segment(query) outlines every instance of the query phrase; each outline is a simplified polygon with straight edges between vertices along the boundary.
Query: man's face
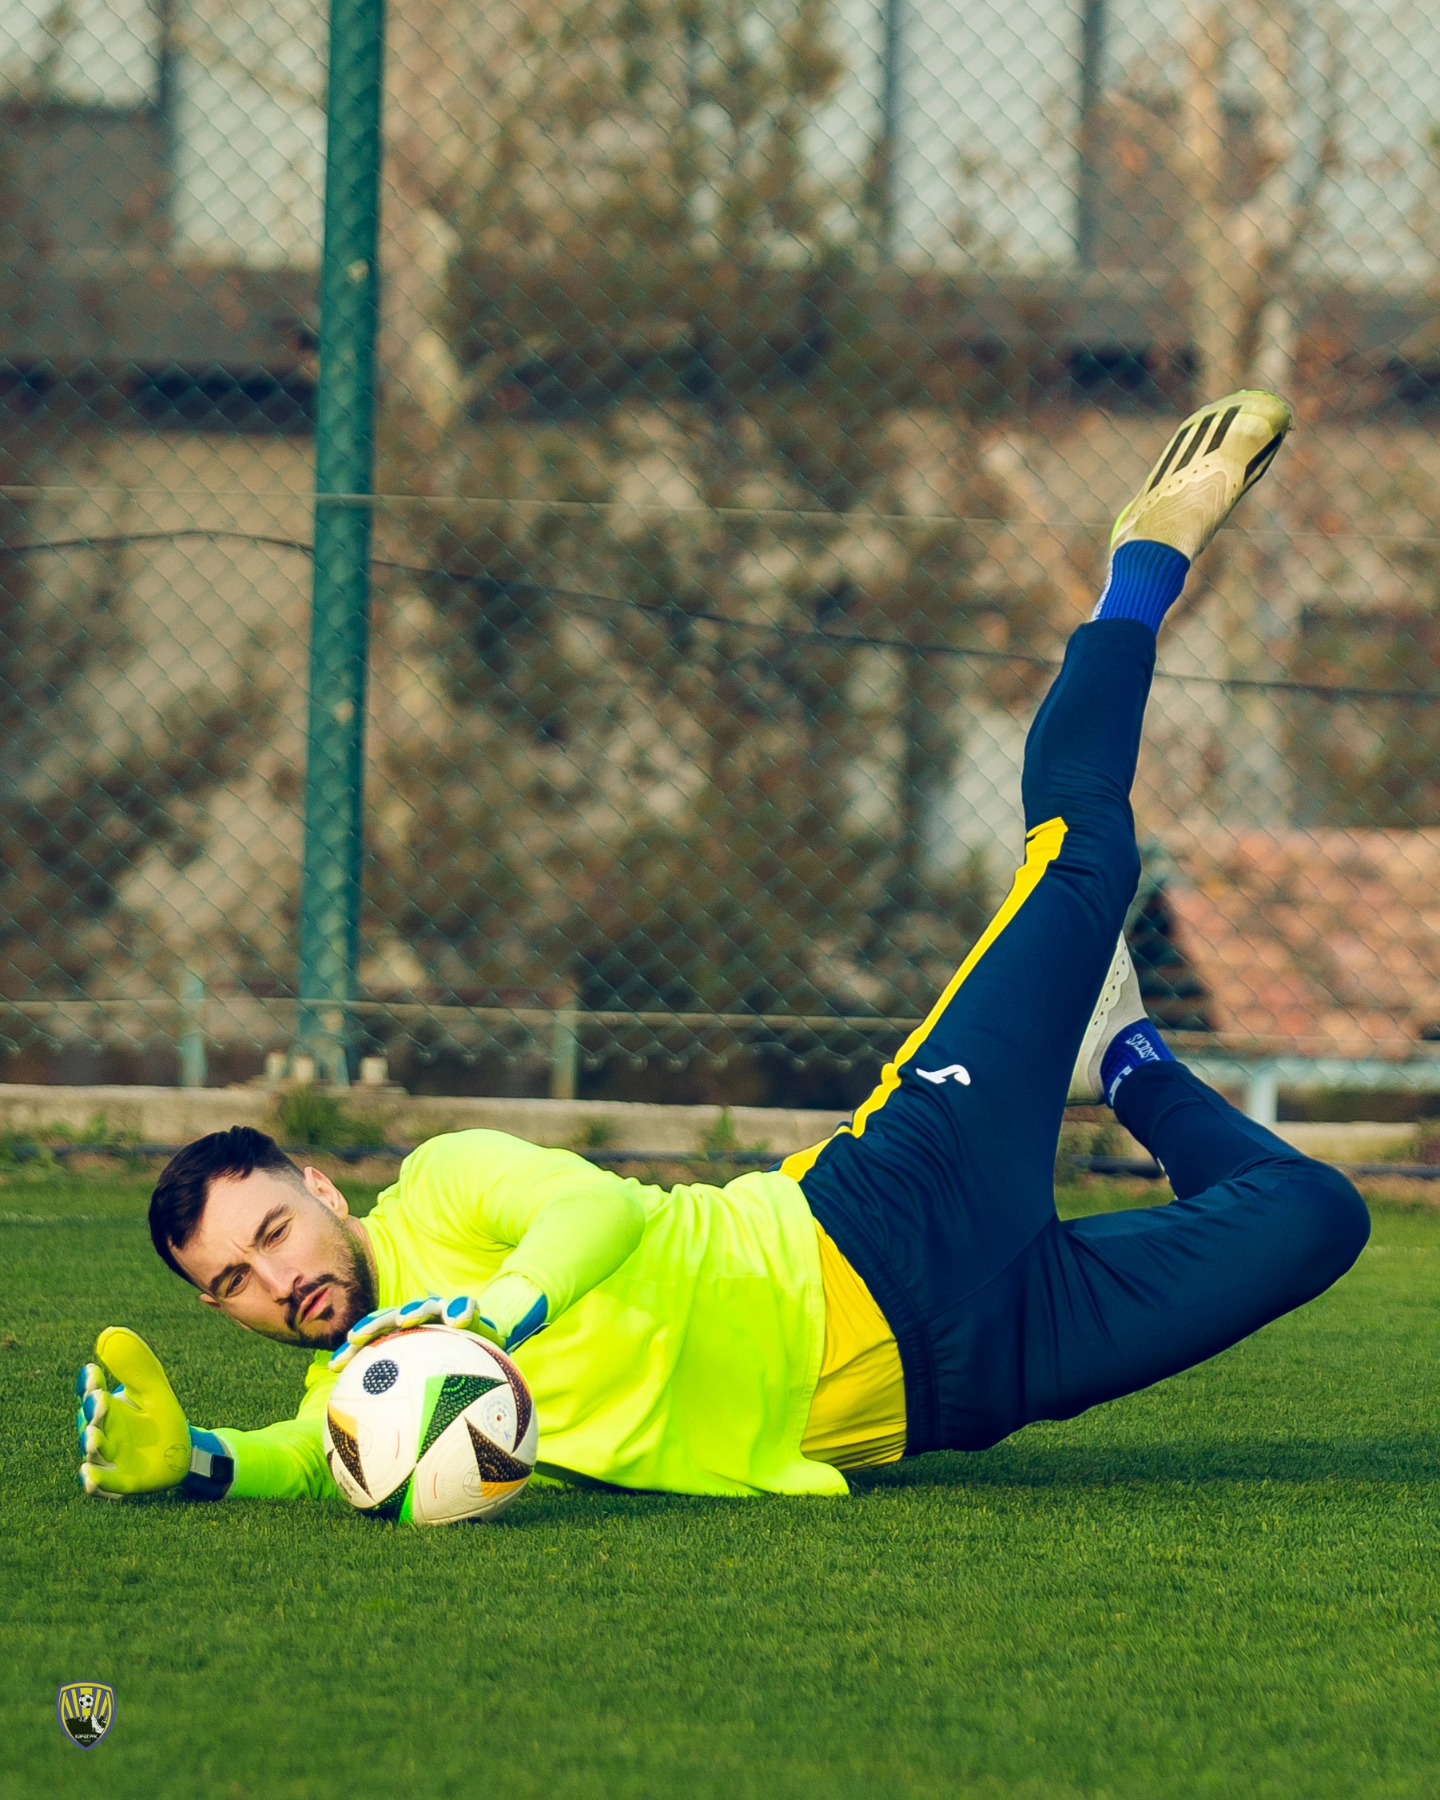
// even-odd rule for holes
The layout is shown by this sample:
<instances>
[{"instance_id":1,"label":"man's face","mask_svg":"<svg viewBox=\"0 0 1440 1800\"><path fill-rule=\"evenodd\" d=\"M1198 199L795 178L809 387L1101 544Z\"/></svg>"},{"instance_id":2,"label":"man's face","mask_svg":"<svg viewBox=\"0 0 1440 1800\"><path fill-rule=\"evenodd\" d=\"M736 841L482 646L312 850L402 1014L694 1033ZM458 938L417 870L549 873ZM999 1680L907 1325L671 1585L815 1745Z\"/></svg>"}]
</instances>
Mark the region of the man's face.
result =
<instances>
[{"instance_id":1,"label":"man's face","mask_svg":"<svg viewBox=\"0 0 1440 1800\"><path fill-rule=\"evenodd\" d=\"M350 1219L345 1198L323 1172L306 1167L302 1184L290 1175L260 1169L246 1177L213 1181L197 1230L175 1255L185 1272L201 1291L202 1302L218 1309L243 1327L276 1340L319 1350L337 1348L354 1322L376 1306L375 1282L362 1225Z\"/></svg>"}]
</instances>

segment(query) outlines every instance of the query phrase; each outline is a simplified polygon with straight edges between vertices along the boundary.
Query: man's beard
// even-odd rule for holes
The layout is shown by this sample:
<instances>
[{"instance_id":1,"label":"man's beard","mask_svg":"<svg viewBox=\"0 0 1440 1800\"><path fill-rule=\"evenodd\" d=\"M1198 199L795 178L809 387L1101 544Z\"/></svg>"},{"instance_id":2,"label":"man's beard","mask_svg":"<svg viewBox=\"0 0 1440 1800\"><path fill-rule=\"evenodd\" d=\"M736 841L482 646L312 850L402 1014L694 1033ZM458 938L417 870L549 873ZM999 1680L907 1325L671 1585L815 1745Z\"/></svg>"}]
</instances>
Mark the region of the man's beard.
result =
<instances>
[{"instance_id":1,"label":"man's beard","mask_svg":"<svg viewBox=\"0 0 1440 1800\"><path fill-rule=\"evenodd\" d=\"M374 1276L361 1244L352 1233L341 1227L339 1249L347 1265L345 1274L327 1272L293 1296L287 1308L288 1341L316 1349L333 1350L341 1346L354 1323L377 1308L377 1294ZM315 1320L316 1330L304 1330L298 1315L307 1299L327 1284L331 1289L331 1298L323 1314Z\"/></svg>"}]
</instances>

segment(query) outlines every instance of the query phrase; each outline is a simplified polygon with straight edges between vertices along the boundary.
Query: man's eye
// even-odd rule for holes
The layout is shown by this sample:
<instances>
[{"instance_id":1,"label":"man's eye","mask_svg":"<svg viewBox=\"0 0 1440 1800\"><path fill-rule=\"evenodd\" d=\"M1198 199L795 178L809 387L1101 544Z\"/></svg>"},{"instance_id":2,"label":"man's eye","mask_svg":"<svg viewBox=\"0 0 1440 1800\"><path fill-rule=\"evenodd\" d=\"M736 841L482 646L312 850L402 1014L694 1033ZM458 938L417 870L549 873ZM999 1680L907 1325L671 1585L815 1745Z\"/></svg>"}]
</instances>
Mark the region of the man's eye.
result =
<instances>
[{"instance_id":1,"label":"man's eye","mask_svg":"<svg viewBox=\"0 0 1440 1800\"><path fill-rule=\"evenodd\" d=\"M270 1248L280 1243L288 1233L289 1220L276 1225L268 1235L265 1241L266 1248Z\"/></svg>"},{"instance_id":2,"label":"man's eye","mask_svg":"<svg viewBox=\"0 0 1440 1800\"><path fill-rule=\"evenodd\" d=\"M230 1276L222 1286L221 1298L231 1298L240 1292L244 1285L246 1278L246 1272L241 1271Z\"/></svg>"}]
</instances>

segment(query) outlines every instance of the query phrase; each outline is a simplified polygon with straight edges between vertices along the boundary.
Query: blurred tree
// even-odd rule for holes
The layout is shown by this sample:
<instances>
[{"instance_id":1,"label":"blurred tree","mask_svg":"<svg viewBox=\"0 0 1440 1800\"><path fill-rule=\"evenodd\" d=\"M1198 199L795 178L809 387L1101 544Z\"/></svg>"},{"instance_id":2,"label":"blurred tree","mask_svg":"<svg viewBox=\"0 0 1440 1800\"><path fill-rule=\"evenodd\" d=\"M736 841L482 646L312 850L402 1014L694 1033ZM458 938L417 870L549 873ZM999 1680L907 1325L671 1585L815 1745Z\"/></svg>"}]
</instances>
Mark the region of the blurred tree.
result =
<instances>
[{"instance_id":1,"label":"blurred tree","mask_svg":"<svg viewBox=\"0 0 1440 1800\"><path fill-rule=\"evenodd\" d=\"M1187 294L1189 347L1197 402L1245 386L1292 392L1298 337L1297 279L1316 243L1324 185L1339 165L1344 62L1340 9L1293 0L1189 0L1173 58L1133 77L1113 100L1117 164L1141 187L1162 195L1174 234L1166 245ZM1256 684L1285 676L1296 632L1295 577L1286 519L1287 472L1284 464L1241 523L1265 528L1264 535L1226 534L1209 553L1187 604L1207 607L1215 644L1215 672L1235 680L1215 734L1210 803L1218 815L1237 825L1283 826L1293 813L1292 773L1285 759L1286 721L1273 691Z\"/></svg>"},{"instance_id":2,"label":"blurred tree","mask_svg":"<svg viewBox=\"0 0 1440 1800\"><path fill-rule=\"evenodd\" d=\"M1325 182L1338 166L1343 50L1339 9L1284 0L1190 0L1181 88L1180 142L1188 201L1186 236L1190 251L1191 339L1195 350L1197 391L1203 395L1253 385L1286 391L1291 384L1296 346L1295 275L1315 230ZM1239 146L1226 123L1227 103L1239 94L1249 125ZM1231 171L1237 147L1240 167Z\"/></svg>"},{"instance_id":3,"label":"blurred tree","mask_svg":"<svg viewBox=\"0 0 1440 1800\"><path fill-rule=\"evenodd\" d=\"M1288 388L1296 346L1295 281L1318 237L1326 182L1339 166L1343 68L1342 19L1337 7L1300 5L1295 0L1189 0L1175 41L1135 63L1105 100L1092 129L1103 187L1096 211L1095 252L1101 265L1169 269L1184 280L1195 391L1201 396L1255 384Z\"/></svg>"},{"instance_id":4,"label":"blurred tree","mask_svg":"<svg viewBox=\"0 0 1440 1800\"><path fill-rule=\"evenodd\" d=\"M1197 395L1218 395L1245 385L1292 392L1298 335L1295 273L1317 225L1318 205L1327 177L1338 166L1343 42L1338 9L1286 0L1191 1L1182 102L1185 169L1191 196L1186 232L1191 252L1190 297ZM1225 753L1215 786L1219 814L1235 823L1282 826L1293 819L1293 772L1284 753L1286 719L1276 691L1249 684L1284 677L1298 627L1282 479L1266 497L1271 533L1265 538L1242 536L1227 540L1209 570L1216 641L1225 647L1226 671L1234 680L1223 737ZM1226 193L1223 98L1239 67L1249 103L1250 127L1238 192Z\"/></svg>"},{"instance_id":5,"label":"blurred tree","mask_svg":"<svg viewBox=\"0 0 1440 1800\"><path fill-rule=\"evenodd\" d=\"M964 432L947 425L943 492L914 477L903 439L921 401L912 371L872 325L874 248L862 187L820 179L806 133L842 71L830 43L831 0L585 0L582 5L533 5L429 36L425 11L405 11L396 48L390 266L410 261L390 296L382 487L426 498L392 512L384 529L398 558L445 570L422 586L443 641L453 728L445 739L379 756L384 790L403 797L424 825L376 835L372 908L414 944L438 983L568 980L590 1005L765 1010L896 1005L897 988L838 984L816 942L925 907L933 887L926 846L932 796L949 771L964 677L956 660L918 652L865 657L846 639L862 633L931 646L959 643L975 628L973 513L992 507ZM436 65L454 51L476 82L467 102L454 67ZM423 228L429 261L410 254Z\"/></svg>"},{"instance_id":6,"label":"blurred tree","mask_svg":"<svg viewBox=\"0 0 1440 1800\"><path fill-rule=\"evenodd\" d=\"M1295 659L1297 678L1329 686L1371 688L1385 698L1366 700L1301 695L1293 708L1286 755L1296 772L1297 824L1432 829L1440 820L1440 707L1434 699L1435 671L1440 655L1440 621L1433 610L1360 615L1346 609L1311 609L1302 618ZM1435 569L1431 566L1429 594L1417 586L1416 600L1433 602Z\"/></svg>"},{"instance_id":7,"label":"blurred tree","mask_svg":"<svg viewBox=\"0 0 1440 1800\"><path fill-rule=\"evenodd\" d=\"M533 1002L751 1012L912 1012L924 1006L976 923L985 874L935 854L936 797L949 778L972 678L946 647L1033 648L1054 596L1028 577L1014 581L977 518L1005 512L1004 482L980 475L970 420L927 399L875 314L876 231L863 183L820 179L808 134L838 75L827 0L782 0L762 11L705 0L588 0L581 6L398 0L390 62L382 463L379 557L436 573L381 576L374 620L363 987L381 1001ZM181 970L204 973L238 1043L293 982L307 571L303 559L228 544L49 558L26 615L24 730L11 745L12 813L29 846L5 884L13 998L54 980L163 1003ZM148 493L195 485L294 496L294 514L264 516L269 529L300 536L310 475L304 445L256 446L231 470L228 447L185 438L161 477L86 465L85 487L118 499L28 521L36 538L149 526ZM204 3L185 23L186 55L312 105L318 15L301 0L253 32L262 8ZM450 1028L473 1051L479 1027L454 1015L433 1024L432 1049ZM677 1049L673 1033L630 1038L647 1055Z\"/></svg>"}]
</instances>

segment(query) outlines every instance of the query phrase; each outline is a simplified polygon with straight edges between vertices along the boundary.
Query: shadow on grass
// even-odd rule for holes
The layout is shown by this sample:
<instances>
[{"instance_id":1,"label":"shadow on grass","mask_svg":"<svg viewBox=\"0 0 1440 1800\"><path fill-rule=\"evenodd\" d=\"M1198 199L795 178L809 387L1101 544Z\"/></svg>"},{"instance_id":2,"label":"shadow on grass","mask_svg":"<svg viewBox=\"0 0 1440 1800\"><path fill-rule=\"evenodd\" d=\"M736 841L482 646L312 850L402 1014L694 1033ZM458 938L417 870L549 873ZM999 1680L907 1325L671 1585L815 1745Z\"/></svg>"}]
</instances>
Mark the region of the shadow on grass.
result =
<instances>
[{"instance_id":1,"label":"shadow on grass","mask_svg":"<svg viewBox=\"0 0 1440 1800\"><path fill-rule=\"evenodd\" d=\"M932 1488L1102 1488L1134 1485L1275 1484L1309 1486L1327 1482L1401 1486L1440 1481L1440 1437L1423 1435L1403 1438L1334 1441L1257 1439L1209 1443L1181 1442L1088 1447L1062 1445L1004 1446L982 1453L934 1453L851 1478L857 1490Z\"/></svg>"}]
</instances>

